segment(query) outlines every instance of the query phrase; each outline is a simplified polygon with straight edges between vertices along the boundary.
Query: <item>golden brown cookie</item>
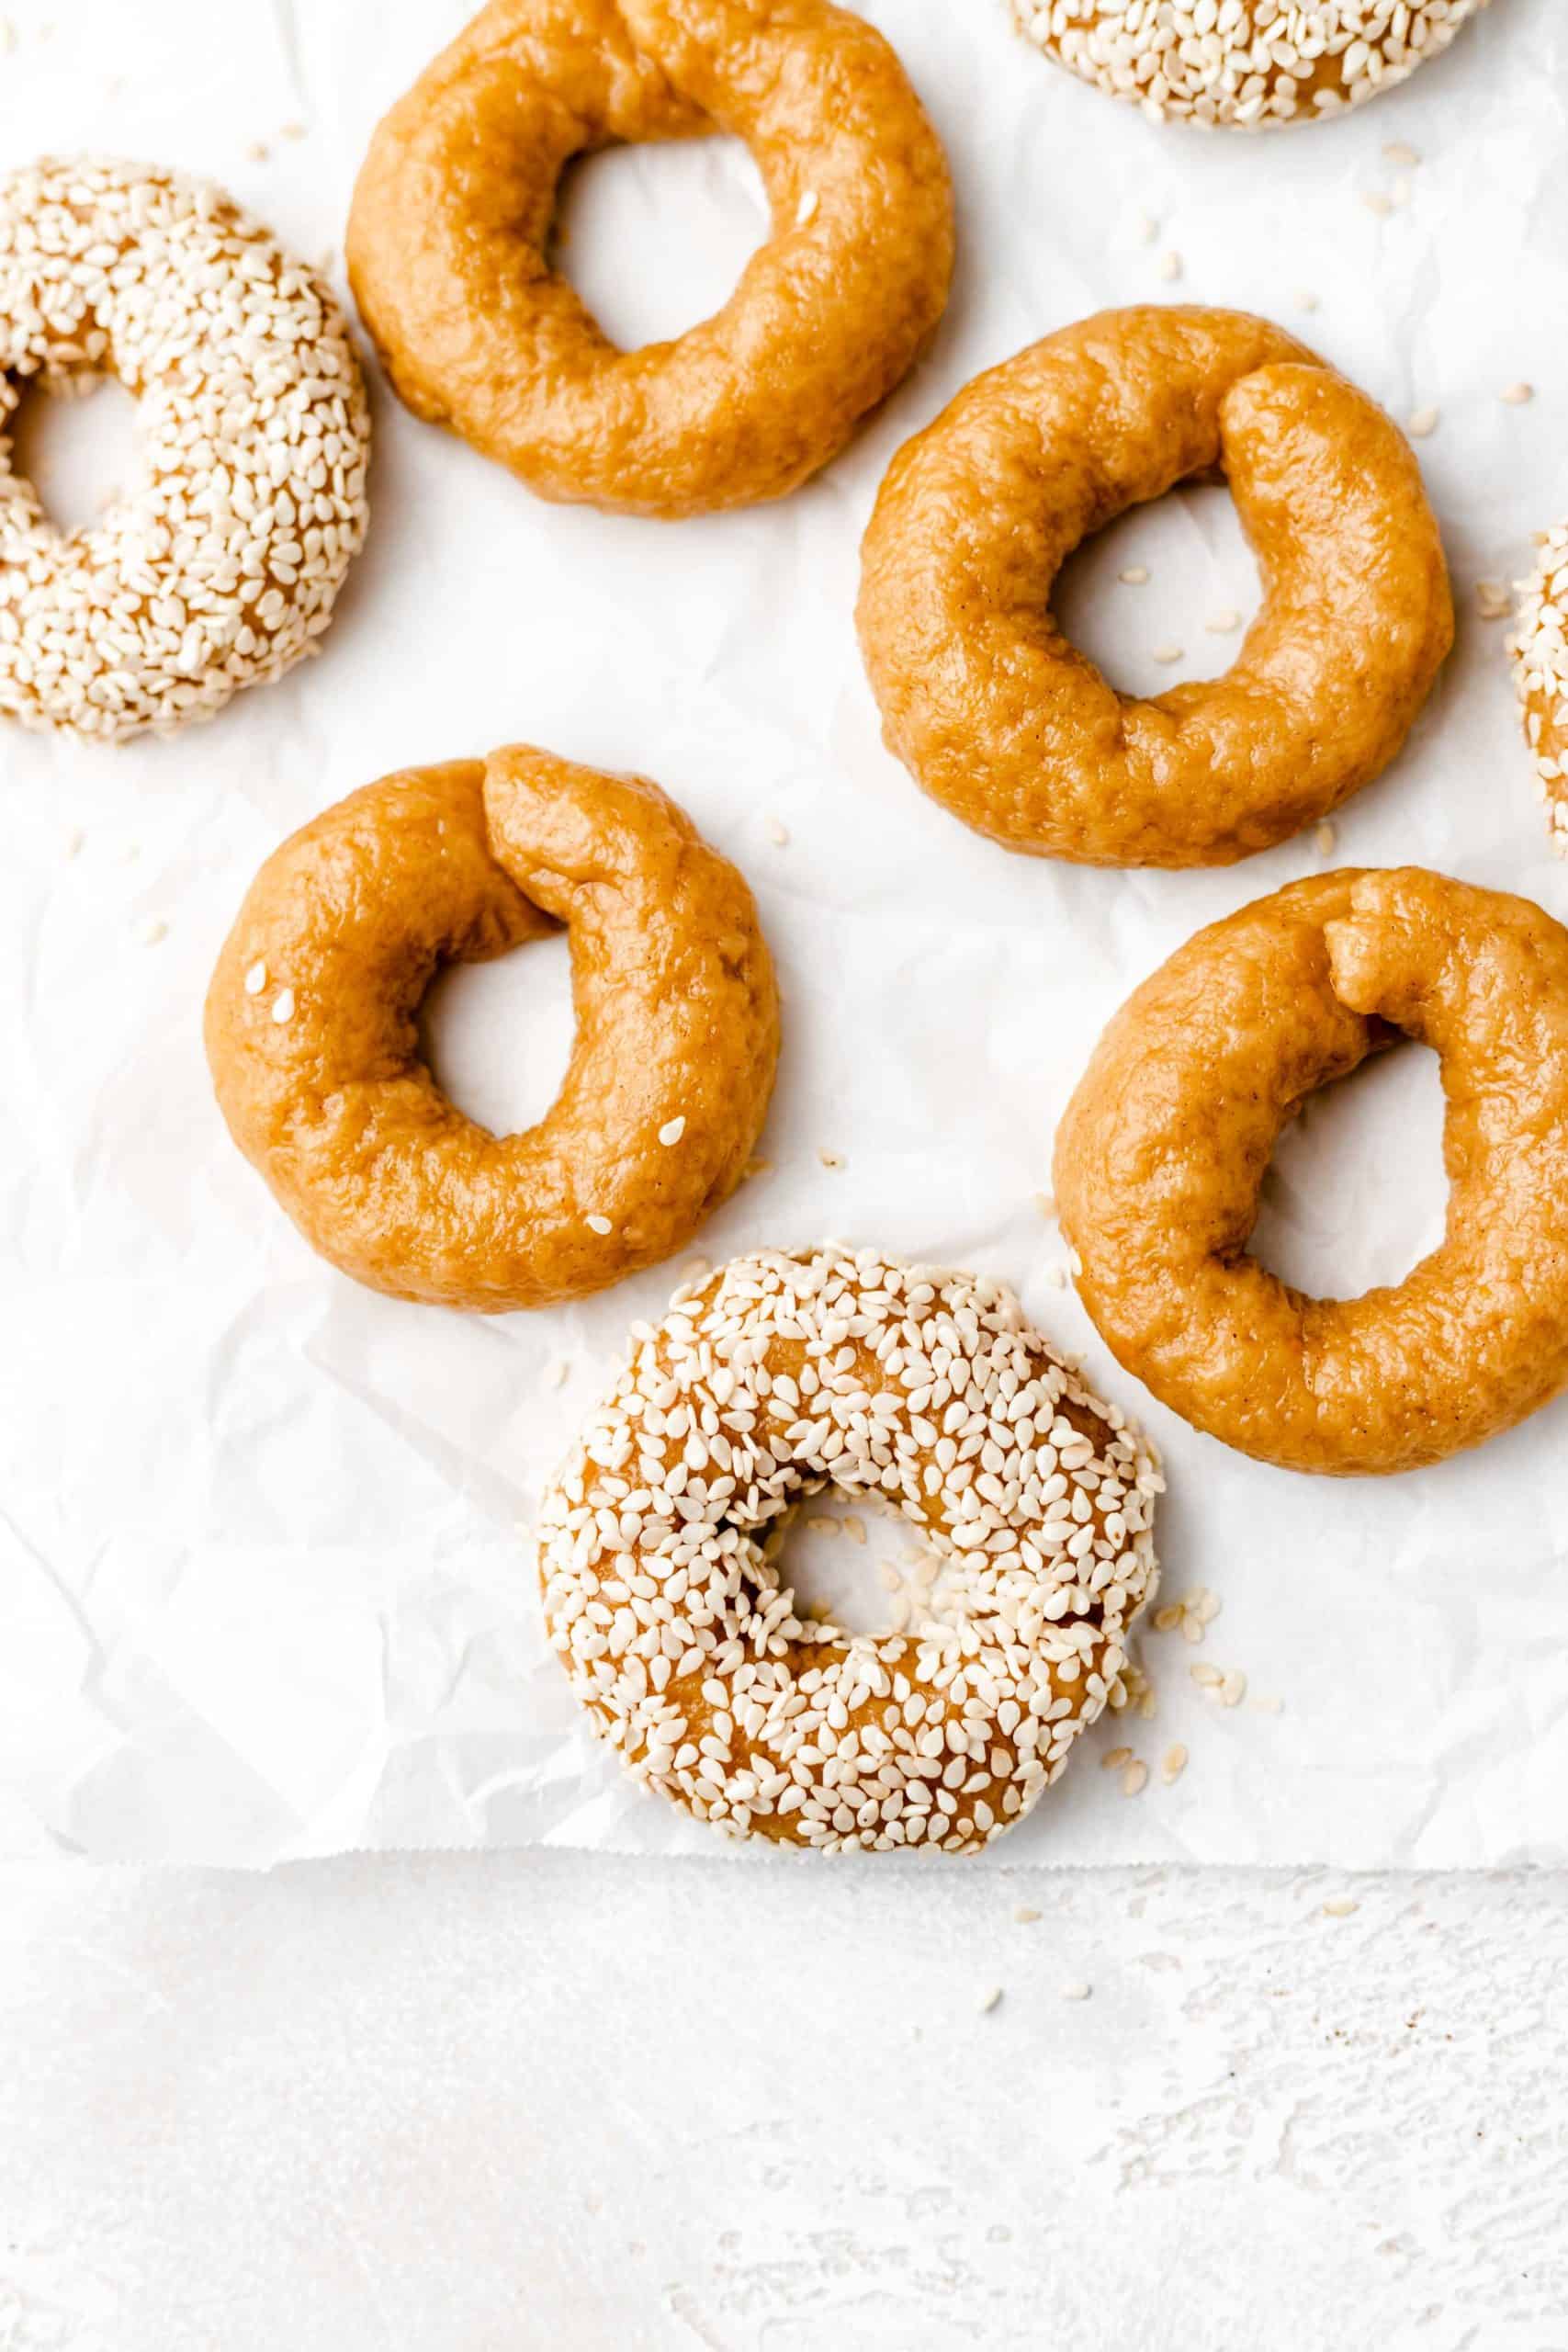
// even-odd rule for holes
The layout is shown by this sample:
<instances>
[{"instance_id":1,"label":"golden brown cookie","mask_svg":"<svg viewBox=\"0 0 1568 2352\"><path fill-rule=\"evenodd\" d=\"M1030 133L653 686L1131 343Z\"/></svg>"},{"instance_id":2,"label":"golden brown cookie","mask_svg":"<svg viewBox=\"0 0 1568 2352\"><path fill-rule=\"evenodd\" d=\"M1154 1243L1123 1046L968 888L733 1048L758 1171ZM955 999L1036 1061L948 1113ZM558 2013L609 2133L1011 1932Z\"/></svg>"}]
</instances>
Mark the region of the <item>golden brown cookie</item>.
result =
<instances>
[{"instance_id":1,"label":"golden brown cookie","mask_svg":"<svg viewBox=\"0 0 1568 2352\"><path fill-rule=\"evenodd\" d=\"M680 1291L660 1324L638 1336L625 1373L545 1498L539 1566L547 1629L579 1698L635 1776L716 1827L822 1850L976 1849L1022 1818L1116 1690L1127 1629L1154 1588L1153 1498L1162 1483L1119 1413L1084 1390L998 1283L831 1247L809 1253L761 1251ZM798 1614L776 1561L786 1521L802 1499L827 1487L897 1511L922 1530L949 1587L942 1612L909 1634L859 1635Z\"/></svg>"},{"instance_id":2,"label":"golden brown cookie","mask_svg":"<svg viewBox=\"0 0 1568 2352\"><path fill-rule=\"evenodd\" d=\"M1295 884L1201 931L1138 989L1105 1031L1057 1134L1055 1184L1063 1229L1081 1259L1080 1296L1119 1362L1190 1423L1244 1452L1291 1469L1345 1475L1394 1472L1438 1461L1514 1425L1559 1393L1568 1374L1568 932L1530 902L1413 869L1335 873ZM1444 1241L1401 1283L1348 1300L1307 1298L1247 1255L1262 1179L1281 1128L1309 1096L1402 1032L1438 1052L1447 1102L1444 1154L1451 1191Z\"/></svg>"},{"instance_id":3,"label":"golden brown cookie","mask_svg":"<svg viewBox=\"0 0 1568 2352\"><path fill-rule=\"evenodd\" d=\"M1451 601L1439 537L1410 447L1380 408L1268 322L1220 310L1149 307L1103 313L1052 335L974 381L893 460L864 538L858 622L865 666L883 717L885 740L926 790L975 829L1015 850L1091 864L1173 867L1229 863L1283 840L1371 781L1398 752L1452 640ZM1262 576L1263 603L1230 670L1213 682L1182 684L1147 701L1119 695L1055 625L1048 602L1057 570L1080 541L1122 511L1218 466L1225 473Z\"/></svg>"},{"instance_id":4,"label":"golden brown cookie","mask_svg":"<svg viewBox=\"0 0 1568 2352\"><path fill-rule=\"evenodd\" d=\"M1175 119L1249 130L1328 119L1397 85L1422 63L1443 52L1461 27L1489 0L1196 0L1156 6L1151 0L1011 0L1020 28L1043 51L1095 86L1134 103L1155 120Z\"/></svg>"},{"instance_id":5,"label":"golden brown cookie","mask_svg":"<svg viewBox=\"0 0 1568 2352\"><path fill-rule=\"evenodd\" d=\"M766 1111L778 1049L777 1001L772 967L746 883L651 782L590 771L524 746L476 760L393 775L355 793L294 834L261 868L220 957L207 1003L207 1050L220 1108L236 1141L313 1247L355 1279L395 1295L491 1312L542 1306L596 1291L678 1250L739 1180ZM542 1123L497 1138L444 1096L420 1054L417 1010L434 972L448 961L485 961L562 923L569 927L578 1032L566 1080Z\"/></svg>"},{"instance_id":6,"label":"golden brown cookie","mask_svg":"<svg viewBox=\"0 0 1568 2352\"><path fill-rule=\"evenodd\" d=\"M865 20L818 0L492 0L378 126L355 188L346 248L355 299L399 394L420 416L447 424L546 497L671 517L781 497L828 461L910 367L942 314L951 274L953 230L949 176L940 144L893 51ZM626 352L613 345L545 254L561 171L571 156L614 144L685 137L717 130L742 137L759 165L772 209L772 232L720 311L676 340Z\"/></svg>"}]
</instances>

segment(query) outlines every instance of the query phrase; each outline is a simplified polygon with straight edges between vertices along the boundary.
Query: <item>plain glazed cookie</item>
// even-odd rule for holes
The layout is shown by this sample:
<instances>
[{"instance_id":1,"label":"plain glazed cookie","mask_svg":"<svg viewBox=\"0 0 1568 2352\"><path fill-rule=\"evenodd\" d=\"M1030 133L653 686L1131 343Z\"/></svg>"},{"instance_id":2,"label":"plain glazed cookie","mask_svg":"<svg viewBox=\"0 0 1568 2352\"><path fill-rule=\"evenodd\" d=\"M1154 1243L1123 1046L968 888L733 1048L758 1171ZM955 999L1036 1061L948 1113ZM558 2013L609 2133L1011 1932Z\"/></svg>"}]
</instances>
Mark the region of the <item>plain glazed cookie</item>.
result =
<instances>
[{"instance_id":1,"label":"plain glazed cookie","mask_svg":"<svg viewBox=\"0 0 1568 2352\"><path fill-rule=\"evenodd\" d=\"M324 285L216 188L153 166L88 158L36 162L0 180L0 424L7 430L27 381L77 390L113 375L138 401L141 478L91 526L62 534L51 525L32 485L10 469L8 442L0 439L0 708L27 724L110 742L211 715L242 687L276 679L317 648L366 527L369 422L359 367L344 322Z\"/></svg>"},{"instance_id":2,"label":"plain glazed cookie","mask_svg":"<svg viewBox=\"0 0 1568 2352\"><path fill-rule=\"evenodd\" d=\"M1171 867L1227 864L1284 840L1373 779L1400 749L1452 641L1452 605L1440 539L1409 444L1375 403L1276 326L1241 313L1174 305L1105 312L1054 334L972 381L892 462L864 537L857 628L886 741L922 787L974 829L1014 850L1090 864ZM1055 576L1075 547L1119 514L1217 468L1224 472L1262 577L1263 601L1231 669L1212 682L1180 684L1148 700L1120 695L1057 628L1049 605Z\"/></svg>"},{"instance_id":3,"label":"plain glazed cookie","mask_svg":"<svg viewBox=\"0 0 1568 2352\"><path fill-rule=\"evenodd\" d=\"M1081 1261L1078 1294L1118 1361L1193 1425L1246 1453L1289 1469L1346 1475L1396 1472L1432 1463L1511 1427L1558 1394L1568 1370L1568 933L1531 902L1412 869L1336 873L1297 883L1201 931L1135 991L1104 1033L1057 1134L1055 1182L1062 1228ZM1404 1033L1438 1054L1447 1104L1443 1155L1451 1190L1444 1240L1400 1283L1348 1299L1314 1299L1290 1288L1247 1253L1262 1180L1281 1129L1309 1096Z\"/></svg>"},{"instance_id":4,"label":"plain glazed cookie","mask_svg":"<svg viewBox=\"0 0 1568 2352\"><path fill-rule=\"evenodd\" d=\"M908 370L943 311L953 256L953 196L941 146L892 50L863 18L818 0L493 0L378 126L355 189L346 246L356 300L399 394L418 415L449 426L545 497L677 517L780 497L824 465ZM719 311L676 340L626 352L614 345L546 254L560 174L571 157L612 144L690 137L716 130L743 138L759 166L770 203L773 230Z\"/></svg>"},{"instance_id":5,"label":"plain glazed cookie","mask_svg":"<svg viewBox=\"0 0 1568 2352\"><path fill-rule=\"evenodd\" d=\"M1162 1482L1120 1414L1085 1390L998 1283L829 1246L811 1252L759 1251L681 1291L660 1324L639 1328L624 1374L545 1498L538 1559L547 1633L595 1725L637 1779L716 1827L822 1850L976 1849L1025 1816L1113 1692L1130 1624L1154 1589L1153 1499ZM827 1487L895 1510L920 1532L945 1568L951 1592L942 1618L908 1635L862 1636L799 1614L778 1565L779 1540L796 1504Z\"/></svg>"},{"instance_id":6,"label":"plain glazed cookie","mask_svg":"<svg viewBox=\"0 0 1568 2352\"><path fill-rule=\"evenodd\" d=\"M220 1106L234 1139L313 1248L355 1279L400 1297L490 1312L544 1306L594 1292L678 1250L739 1182L766 1111L778 1049L777 1000L771 962L747 885L659 788L642 778L601 775L523 746L477 761L400 773L355 793L295 834L260 870L220 956L207 1001L206 1045ZM450 1102L422 1057L416 1015L428 985L443 963L492 958L563 923L570 933L577 1030L567 1078L545 1119L521 1134L494 1136Z\"/></svg>"},{"instance_id":7,"label":"plain glazed cookie","mask_svg":"<svg viewBox=\"0 0 1568 2352\"><path fill-rule=\"evenodd\" d=\"M1486 0L1011 0L1018 27L1046 53L1100 89L1136 104L1151 118L1250 130L1328 119L1401 84L1420 63L1439 55Z\"/></svg>"}]
</instances>

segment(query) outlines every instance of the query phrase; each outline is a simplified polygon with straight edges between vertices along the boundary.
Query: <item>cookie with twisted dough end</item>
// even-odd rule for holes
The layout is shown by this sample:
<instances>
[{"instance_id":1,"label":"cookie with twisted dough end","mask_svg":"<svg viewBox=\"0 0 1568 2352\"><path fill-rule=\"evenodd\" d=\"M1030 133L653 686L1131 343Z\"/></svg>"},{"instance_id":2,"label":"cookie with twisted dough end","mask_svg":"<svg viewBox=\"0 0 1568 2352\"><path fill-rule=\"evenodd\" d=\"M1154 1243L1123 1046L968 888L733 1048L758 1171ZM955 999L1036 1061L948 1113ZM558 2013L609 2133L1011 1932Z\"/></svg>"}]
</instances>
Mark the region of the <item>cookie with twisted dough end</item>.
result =
<instances>
[{"instance_id":1,"label":"cookie with twisted dough end","mask_svg":"<svg viewBox=\"0 0 1568 2352\"><path fill-rule=\"evenodd\" d=\"M545 1306L592 1293L678 1250L739 1181L768 1106L779 1042L773 970L746 882L654 784L599 774L525 746L489 758L395 774L347 797L294 835L260 870L219 959L207 1002L206 1044L219 1104L235 1140L313 1248L355 1279L400 1297L491 1312ZM444 963L491 958L562 924L569 930L577 1029L566 1079L544 1120L520 1134L492 1136L446 1098L422 1054L417 1014L428 984Z\"/></svg>"},{"instance_id":2,"label":"cookie with twisted dough end","mask_svg":"<svg viewBox=\"0 0 1568 2352\"><path fill-rule=\"evenodd\" d=\"M671 518L781 497L829 460L919 356L944 308L953 257L953 197L942 149L893 51L871 24L822 0L492 0L378 127L355 188L346 243L350 275L362 314L400 395L418 415L446 424L546 497ZM718 130L745 140L768 191L772 230L720 311L680 337L627 352L615 346L546 254L560 174L571 156L611 145L687 137Z\"/></svg>"},{"instance_id":3,"label":"cookie with twisted dough end","mask_svg":"<svg viewBox=\"0 0 1568 2352\"><path fill-rule=\"evenodd\" d=\"M976 830L1014 850L1090 864L1172 867L1227 864L1276 843L1330 811L1379 774L1402 746L1453 639L1452 605L1440 539L1408 442L1374 403L1277 326L1225 310L1156 306L1105 312L1055 334L976 379L893 459L864 537L857 619L865 667L882 714L885 741L923 788ZM1079 542L1122 512L1218 467L1224 471L1262 576L1262 604L1229 671L1145 699L1121 695L1061 632L1049 608L1055 573Z\"/></svg>"},{"instance_id":4,"label":"cookie with twisted dough end","mask_svg":"<svg viewBox=\"0 0 1568 2352\"><path fill-rule=\"evenodd\" d=\"M1024 1817L1113 1693L1130 1624L1155 1588L1152 1507L1162 1482L1134 1431L1067 1369L999 1283L830 1245L810 1251L760 1250L682 1289L656 1328L643 1327L624 1372L543 1501L538 1565L548 1635L594 1724L637 1779L716 1828L821 1850L975 1850ZM861 1635L801 1614L777 1565L778 1540L798 1503L827 1487L897 1510L942 1562L948 1589L941 1615L909 1634Z\"/></svg>"},{"instance_id":5,"label":"cookie with twisted dough end","mask_svg":"<svg viewBox=\"0 0 1568 2352\"><path fill-rule=\"evenodd\" d=\"M1138 989L1105 1030L1058 1130L1054 1179L1062 1228L1080 1257L1079 1295L1117 1360L1199 1430L1282 1468L1342 1475L1388 1474L1434 1463L1511 1427L1559 1394L1568 1373L1568 932L1532 902L1408 868L1330 874L1296 883L1201 931ZM1305 1100L1404 1033L1438 1053L1447 1104L1443 1148L1450 1195L1443 1241L1400 1283L1349 1299L1315 1299L1292 1289L1247 1253L1262 1180L1280 1132Z\"/></svg>"}]
</instances>

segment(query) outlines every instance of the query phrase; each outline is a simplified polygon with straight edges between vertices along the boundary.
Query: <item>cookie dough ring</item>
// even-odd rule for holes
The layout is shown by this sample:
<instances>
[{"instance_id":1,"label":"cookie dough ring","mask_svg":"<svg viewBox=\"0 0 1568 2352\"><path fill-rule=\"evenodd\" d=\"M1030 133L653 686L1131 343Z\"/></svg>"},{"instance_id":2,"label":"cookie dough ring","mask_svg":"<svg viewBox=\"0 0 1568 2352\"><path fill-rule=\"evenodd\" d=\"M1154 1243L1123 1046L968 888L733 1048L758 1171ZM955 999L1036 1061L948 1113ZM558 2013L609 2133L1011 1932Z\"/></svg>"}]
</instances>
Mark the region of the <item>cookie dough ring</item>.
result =
<instances>
[{"instance_id":1,"label":"cookie dough ring","mask_svg":"<svg viewBox=\"0 0 1568 2352\"><path fill-rule=\"evenodd\" d=\"M1105 92L1133 102L1155 120L1172 119L1250 130L1331 117L1397 85L1422 63L1439 54L1484 0L1294 0L1288 11L1276 1L1242 0L1205 20L1190 8L1151 7L1145 0L1012 0L1021 29L1050 56Z\"/></svg>"},{"instance_id":2,"label":"cookie dough ring","mask_svg":"<svg viewBox=\"0 0 1568 2352\"><path fill-rule=\"evenodd\" d=\"M676 1251L739 1181L766 1110L777 1055L777 1001L772 967L745 882L652 783L601 775L520 746L475 761L396 774L351 796L297 833L261 869L221 954L207 1001L207 1048L219 1102L234 1139L311 1245L347 1274L393 1295L491 1312L542 1306L594 1292ZM566 1080L544 1121L522 1133L495 1137L451 1103L421 1057L416 1012L439 965L494 957L559 923L569 926L578 1031Z\"/></svg>"},{"instance_id":3,"label":"cookie dough ring","mask_svg":"<svg viewBox=\"0 0 1568 2352\"><path fill-rule=\"evenodd\" d=\"M1522 586L1517 628L1509 648L1525 732L1536 764L1538 794L1546 808L1550 842L1557 854L1568 858L1568 526L1565 523L1543 536L1536 571Z\"/></svg>"},{"instance_id":4,"label":"cookie dough ring","mask_svg":"<svg viewBox=\"0 0 1568 2352\"><path fill-rule=\"evenodd\" d=\"M831 1247L811 1253L758 1252L680 1292L660 1325L642 1330L624 1375L544 1499L539 1568L547 1630L580 1699L636 1777L716 1826L828 1851L929 1848L969 1852L1014 1824L1063 1769L1074 1741L1113 1695L1129 1624L1155 1587L1151 1509L1160 1480L1119 1414L1081 1388L1000 1285ZM888 1505L922 1531L953 1582L946 1621L908 1635L862 1636L798 1615L774 1559L784 1523L799 1500L826 1487Z\"/></svg>"},{"instance_id":5,"label":"cookie dough ring","mask_svg":"<svg viewBox=\"0 0 1568 2352\"><path fill-rule=\"evenodd\" d=\"M1081 1259L1080 1296L1119 1362L1198 1429L1283 1468L1344 1475L1397 1472L1438 1461L1516 1424L1561 1390L1568 1367L1568 933L1532 903L1414 869L1337 873L1298 883L1201 932L1136 991L1105 1031L1057 1135L1055 1182L1063 1228ZM1312 1091L1348 1072L1401 1031L1438 1052L1447 1104L1444 1157L1451 1191L1444 1240L1402 1283L1348 1300L1314 1300L1290 1288L1247 1254L1262 1179L1281 1128Z\"/></svg>"},{"instance_id":6,"label":"cookie dough ring","mask_svg":"<svg viewBox=\"0 0 1568 2352\"><path fill-rule=\"evenodd\" d=\"M325 286L217 188L157 167L105 158L44 159L0 177L0 709L26 725L109 743L212 715L243 686L273 681L317 649L366 526L369 421L359 366L344 322ZM11 469L8 435L25 381L84 390L112 374L138 403L139 479L90 526L62 533L51 521L33 485Z\"/></svg>"},{"instance_id":7,"label":"cookie dough ring","mask_svg":"<svg viewBox=\"0 0 1568 2352\"><path fill-rule=\"evenodd\" d=\"M893 460L864 537L858 622L866 670L882 713L884 739L922 787L975 829L1012 849L1091 864L1170 867L1226 864L1284 840L1370 782L1397 752L1452 641L1453 614L1440 540L1409 445L1379 408L1279 328L1224 311L1157 307L1107 312L1055 334L975 380ZM1181 684L1147 701L1119 695L1055 626L1047 603L1056 572L1077 543L1122 512L1218 467L1224 469L1262 576L1263 602L1231 669L1213 682Z\"/></svg>"},{"instance_id":8,"label":"cookie dough ring","mask_svg":"<svg viewBox=\"0 0 1568 2352\"><path fill-rule=\"evenodd\" d=\"M378 126L355 191L346 250L356 300L400 395L422 417L446 424L546 497L671 517L779 498L827 462L905 374L941 318L952 270L952 194L942 150L893 51L870 24L821 0L493 0ZM716 130L742 137L761 171L773 229L721 311L678 339L625 353L613 345L545 254L560 172L570 157L615 143L686 137Z\"/></svg>"}]
</instances>

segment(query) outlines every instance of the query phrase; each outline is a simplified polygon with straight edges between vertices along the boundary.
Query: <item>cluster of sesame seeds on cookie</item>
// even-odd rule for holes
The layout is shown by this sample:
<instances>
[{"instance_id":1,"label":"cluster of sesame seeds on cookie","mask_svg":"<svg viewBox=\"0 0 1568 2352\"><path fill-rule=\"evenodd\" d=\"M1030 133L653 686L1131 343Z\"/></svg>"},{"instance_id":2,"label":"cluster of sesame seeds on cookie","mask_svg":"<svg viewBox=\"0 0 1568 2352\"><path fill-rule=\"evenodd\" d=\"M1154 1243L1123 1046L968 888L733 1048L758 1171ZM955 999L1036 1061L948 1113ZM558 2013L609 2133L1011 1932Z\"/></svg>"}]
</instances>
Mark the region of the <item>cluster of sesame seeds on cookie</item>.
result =
<instances>
[{"instance_id":1,"label":"cluster of sesame seeds on cookie","mask_svg":"<svg viewBox=\"0 0 1568 2352\"><path fill-rule=\"evenodd\" d=\"M1099 88L1138 103L1152 119L1182 118L1205 125L1258 129L1317 119L1385 91L1447 46L1465 21L1488 0L1013 0L1018 21L1027 37Z\"/></svg>"},{"instance_id":2,"label":"cluster of sesame seeds on cookie","mask_svg":"<svg viewBox=\"0 0 1568 2352\"><path fill-rule=\"evenodd\" d=\"M0 429L7 429L26 379L62 389L111 373L138 399L142 479L89 527L62 535L50 522L32 485L11 471L8 441L0 438L0 708L28 724L107 741L211 715L242 685L276 678L316 646L365 527L369 418L359 366L340 311L321 282L213 187L119 160L43 160L0 179Z\"/></svg>"},{"instance_id":3,"label":"cluster of sesame seeds on cookie","mask_svg":"<svg viewBox=\"0 0 1568 2352\"><path fill-rule=\"evenodd\" d=\"M1551 843L1556 854L1568 859L1568 525L1561 525L1542 537L1537 570L1529 580L1520 584L1517 626L1508 646L1527 737L1535 762L1538 795L1547 810Z\"/></svg>"},{"instance_id":4,"label":"cluster of sesame seeds on cookie","mask_svg":"<svg viewBox=\"0 0 1568 2352\"><path fill-rule=\"evenodd\" d=\"M637 1778L730 1835L759 1834L826 1850L976 1848L1016 1822L1063 1768L1073 1741L1104 1707L1125 1662L1124 1637L1156 1581L1151 1521L1160 1476L1120 1414L1085 1391L998 1283L830 1246L807 1253L758 1252L682 1289L660 1324L635 1326L628 1366L543 1501L538 1564L547 1632L594 1724ZM897 1635L853 1634L800 1614L777 1563L787 1522L803 1500L827 1487L881 1502L914 1523L943 1565L943 1613Z\"/></svg>"}]
</instances>

